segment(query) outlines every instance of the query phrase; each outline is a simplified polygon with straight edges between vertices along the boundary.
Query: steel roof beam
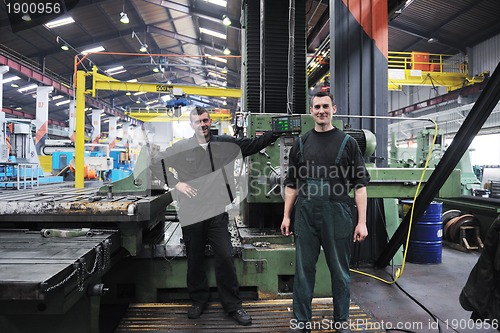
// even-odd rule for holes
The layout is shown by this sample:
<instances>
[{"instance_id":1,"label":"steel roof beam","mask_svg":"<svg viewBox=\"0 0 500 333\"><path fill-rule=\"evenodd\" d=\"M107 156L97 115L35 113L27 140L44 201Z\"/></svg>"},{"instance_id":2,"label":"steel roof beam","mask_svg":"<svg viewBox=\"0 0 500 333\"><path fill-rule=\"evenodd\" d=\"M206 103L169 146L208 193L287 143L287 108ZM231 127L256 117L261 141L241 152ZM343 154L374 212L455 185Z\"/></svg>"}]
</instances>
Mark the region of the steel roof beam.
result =
<instances>
[{"instance_id":1,"label":"steel roof beam","mask_svg":"<svg viewBox=\"0 0 500 333\"><path fill-rule=\"evenodd\" d=\"M212 13L196 9L190 6L186 6L172 1L166 0L143 0L146 2L158 5L168 9L195 16L208 20L222 24L222 18L218 16L213 16ZM229 17L232 22L229 28L240 30L241 26L238 19Z\"/></svg>"}]
</instances>

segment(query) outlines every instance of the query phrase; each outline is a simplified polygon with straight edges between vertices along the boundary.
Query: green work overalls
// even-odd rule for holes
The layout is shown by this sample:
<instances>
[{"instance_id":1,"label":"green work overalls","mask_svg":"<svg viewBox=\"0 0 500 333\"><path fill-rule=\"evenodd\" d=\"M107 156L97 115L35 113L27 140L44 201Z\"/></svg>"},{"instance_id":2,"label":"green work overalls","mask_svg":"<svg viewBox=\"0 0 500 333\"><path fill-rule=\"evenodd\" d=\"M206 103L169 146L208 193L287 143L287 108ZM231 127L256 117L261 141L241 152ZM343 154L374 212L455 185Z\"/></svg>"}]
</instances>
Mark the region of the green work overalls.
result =
<instances>
[{"instance_id":1,"label":"green work overalls","mask_svg":"<svg viewBox=\"0 0 500 333\"><path fill-rule=\"evenodd\" d=\"M339 198L332 195L330 179L307 178L305 180L306 191L299 191L295 209L295 222L296 268L293 291L293 306L295 319L301 322L311 321L312 317L311 305L315 282L316 264L322 246L331 275L332 292L334 303L334 322L344 322L348 320L350 300L350 275L349 271L350 253L353 231L352 216L349 201L344 198ZM342 155L349 136L347 134L339 149L335 164L339 168ZM300 157L300 163L303 163L302 141L299 137Z\"/></svg>"}]
</instances>

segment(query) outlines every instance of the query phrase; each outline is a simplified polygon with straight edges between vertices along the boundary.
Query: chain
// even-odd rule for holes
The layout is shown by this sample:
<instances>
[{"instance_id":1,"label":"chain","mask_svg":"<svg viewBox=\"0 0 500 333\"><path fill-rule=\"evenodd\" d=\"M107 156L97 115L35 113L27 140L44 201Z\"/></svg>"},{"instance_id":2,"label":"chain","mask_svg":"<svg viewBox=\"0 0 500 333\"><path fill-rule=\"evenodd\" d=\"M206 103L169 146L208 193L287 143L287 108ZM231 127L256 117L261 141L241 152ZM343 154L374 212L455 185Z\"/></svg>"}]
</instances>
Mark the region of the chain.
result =
<instances>
[{"instance_id":1,"label":"chain","mask_svg":"<svg viewBox=\"0 0 500 333\"><path fill-rule=\"evenodd\" d=\"M112 242L110 239L106 239L105 241L104 239L104 250L102 266L102 270L106 269L109 266L111 254L111 248Z\"/></svg>"},{"instance_id":2,"label":"chain","mask_svg":"<svg viewBox=\"0 0 500 333\"><path fill-rule=\"evenodd\" d=\"M83 260L81 263L82 264L78 266L77 273L77 280L78 291L82 292L84 289L85 268L85 264Z\"/></svg>"},{"instance_id":3,"label":"chain","mask_svg":"<svg viewBox=\"0 0 500 333\"><path fill-rule=\"evenodd\" d=\"M80 266L78 261L74 263L73 264L74 268L75 268L73 272L64 279L62 280L58 283L46 289L46 292L48 292L61 286L64 284L74 276L80 270Z\"/></svg>"},{"instance_id":4,"label":"chain","mask_svg":"<svg viewBox=\"0 0 500 333\"><path fill-rule=\"evenodd\" d=\"M95 247L95 258L93 266L90 272L87 268L86 262L82 259L77 260L73 264L74 270L65 278L56 284L52 286L45 289L45 293L51 291L63 285L69 281L73 276L77 275L77 284L79 292L84 290L84 285L85 275L92 275L96 270L101 271L105 270L109 266L111 251L110 251L112 242L108 238Z\"/></svg>"},{"instance_id":5,"label":"chain","mask_svg":"<svg viewBox=\"0 0 500 333\"><path fill-rule=\"evenodd\" d=\"M94 273L96 268L101 260L100 261L101 250L102 244L98 244L95 249L96 254L95 257L94 263L91 271L88 271L86 267L86 262L84 261L82 261L83 267L85 271L88 275L90 275Z\"/></svg>"}]
</instances>

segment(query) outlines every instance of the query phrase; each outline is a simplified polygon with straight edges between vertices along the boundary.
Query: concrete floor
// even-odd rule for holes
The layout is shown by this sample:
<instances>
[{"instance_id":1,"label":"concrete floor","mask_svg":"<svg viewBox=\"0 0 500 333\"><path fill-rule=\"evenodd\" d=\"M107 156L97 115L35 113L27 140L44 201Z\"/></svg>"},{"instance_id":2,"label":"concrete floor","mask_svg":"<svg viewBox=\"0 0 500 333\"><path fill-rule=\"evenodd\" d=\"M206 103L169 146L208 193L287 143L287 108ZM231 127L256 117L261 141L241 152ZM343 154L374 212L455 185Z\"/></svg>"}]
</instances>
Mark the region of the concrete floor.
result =
<instances>
[{"instance_id":1,"label":"concrete floor","mask_svg":"<svg viewBox=\"0 0 500 333\"><path fill-rule=\"evenodd\" d=\"M479 252L464 253L457 250L444 247L442 263L426 265L407 263L402 277L398 280L397 284L424 306L435 316L440 319L441 332L499 332L495 329L485 329L474 325L469 319L471 313L462 309L459 300L460 293L468 278L469 274L479 257ZM398 332L402 330L388 330L392 327L395 328L398 323L407 331L416 332L439 332L436 324L429 314L427 313L395 285L389 285L369 277L353 273L352 278L351 298L354 302L374 316L380 324L384 324L388 332ZM374 274L387 280L391 280L389 274L393 269L389 267L384 270L366 269L361 270Z\"/></svg>"}]
</instances>

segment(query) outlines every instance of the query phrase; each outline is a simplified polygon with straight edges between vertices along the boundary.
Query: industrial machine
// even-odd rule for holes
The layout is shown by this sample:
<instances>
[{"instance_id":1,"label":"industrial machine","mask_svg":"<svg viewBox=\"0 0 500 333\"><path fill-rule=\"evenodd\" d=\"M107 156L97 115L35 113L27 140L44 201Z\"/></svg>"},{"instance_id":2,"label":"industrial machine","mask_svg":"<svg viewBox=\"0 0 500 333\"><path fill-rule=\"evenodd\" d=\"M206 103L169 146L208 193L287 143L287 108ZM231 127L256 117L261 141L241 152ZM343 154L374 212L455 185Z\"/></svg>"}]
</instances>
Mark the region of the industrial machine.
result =
<instances>
[{"instance_id":1,"label":"industrial machine","mask_svg":"<svg viewBox=\"0 0 500 333\"><path fill-rule=\"evenodd\" d=\"M471 226L478 226L480 238L484 239L486 233L490 226L500 213L500 200L492 196L485 196L484 185L474 171L469 152L467 149L455 168L460 171L460 196L440 196L439 200L443 203L443 212L451 212L443 219L445 231L451 230L446 225L448 216L453 217L466 216L461 219L457 219L457 223L453 226L456 230L455 234L459 234L459 228L461 224ZM429 152L432 144L434 133L434 129L426 129L417 133L416 139L416 147L397 147L394 139L392 140L390 150L390 166L393 168L409 168L422 167ZM435 145L429 160L429 167L434 168L438 164L446 150L442 141L440 133L438 131ZM457 237L447 237L454 238L459 243L460 239Z\"/></svg>"},{"instance_id":2,"label":"industrial machine","mask_svg":"<svg viewBox=\"0 0 500 333\"><path fill-rule=\"evenodd\" d=\"M186 299L186 260L181 228L175 213L167 209L173 202L172 190L166 188L163 176L156 176L150 168L150 145L145 144L129 177L96 188L87 183L83 188L54 187L34 190L21 197L0 193L0 235L1 239L0 256L0 326L10 332L46 331L55 332L98 332L101 306ZM280 139L259 153L251 156L236 169L247 188L247 196L241 195L239 204L229 208L231 220L229 230L232 235L235 265L243 297L265 299L292 296L295 266L293 238L281 236L279 232L283 207L283 180L286 174L289 150L298 135L312 128L314 124L311 115L247 114L243 134L252 138L272 130L281 135ZM383 229L383 241L392 236L399 223L398 198L413 198L420 178L425 183L433 169L413 168L377 168L369 166L371 181L367 189L368 197L382 202L385 223L370 222ZM318 266L315 296L331 295L326 264L322 255ZM460 193L460 173L457 169L440 191L440 197L457 197ZM373 153L375 145L369 133L360 130L351 132L368 156ZM214 271L209 271L209 284L215 286ZM334 118L334 126L343 128L341 118ZM400 264L402 251L393 260ZM210 262L211 249L207 246L207 255ZM139 89L151 89L141 83ZM26 321L22 315L30 315L30 320ZM115 81L102 84L107 87ZM117 89L130 89L119 85Z\"/></svg>"}]
</instances>

